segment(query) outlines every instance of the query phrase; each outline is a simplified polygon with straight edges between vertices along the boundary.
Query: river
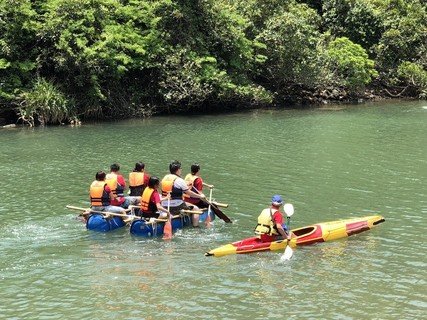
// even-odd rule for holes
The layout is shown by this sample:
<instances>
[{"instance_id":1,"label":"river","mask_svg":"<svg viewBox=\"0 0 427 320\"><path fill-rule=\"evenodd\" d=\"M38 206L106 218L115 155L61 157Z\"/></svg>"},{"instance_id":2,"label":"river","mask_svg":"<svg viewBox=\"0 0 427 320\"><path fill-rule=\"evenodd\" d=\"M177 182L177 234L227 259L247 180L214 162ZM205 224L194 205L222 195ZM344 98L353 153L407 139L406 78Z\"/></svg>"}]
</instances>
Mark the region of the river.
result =
<instances>
[{"instance_id":1,"label":"river","mask_svg":"<svg viewBox=\"0 0 427 320\"><path fill-rule=\"evenodd\" d=\"M84 124L79 127L58 127L5 129L0 131L1 203L0 319L239 319L422 319L427 313L426 215L427 211L427 110L427 102L388 101L355 105L330 106L323 108L256 110L239 113L185 117L173 116L105 123ZM181 160L186 174L194 161L200 163L203 180L215 185L214 198L230 205L224 211L234 222L228 225L216 219L213 228L185 229L176 233L171 241L131 237L126 227L106 234L87 231L75 212L65 209L66 205L88 206L88 188L97 170L108 170L110 163L119 162L126 177L137 161L144 161L148 172L163 177L173 159ZM319 222L375 214L383 215L387 221L372 230L341 240L297 248L290 262L280 262L281 252L268 252L217 258L203 256L207 250L251 236L259 213L277 192L296 209L291 221L292 228Z\"/></svg>"}]
</instances>

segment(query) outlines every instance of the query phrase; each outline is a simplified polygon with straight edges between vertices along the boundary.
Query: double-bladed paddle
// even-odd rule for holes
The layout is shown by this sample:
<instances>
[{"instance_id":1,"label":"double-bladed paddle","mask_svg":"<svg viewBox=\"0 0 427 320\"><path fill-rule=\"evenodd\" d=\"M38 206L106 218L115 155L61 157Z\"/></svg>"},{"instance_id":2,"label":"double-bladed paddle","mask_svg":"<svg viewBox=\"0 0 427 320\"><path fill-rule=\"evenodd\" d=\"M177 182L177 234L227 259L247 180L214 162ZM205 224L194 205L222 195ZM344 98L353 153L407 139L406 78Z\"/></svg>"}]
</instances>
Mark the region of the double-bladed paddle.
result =
<instances>
[{"instance_id":1,"label":"double-bladed paddle","mask_svg":"<svg viewBox=\"0 0 427 320\"><path fill-rule=\"evenodd\" d=\"M294 208L292 204L290 203L286 203L284 206L284 211L287 217L287 226L289 234L291 233L290 224L290 219L291 217L294 213ZM286 261L290 259L293 255L293 250L290 246L289 244L290 242L291 241L287 240L287 245L285 249L285 251L281 257L281 261Z\"/></svg>"}]
</instances>

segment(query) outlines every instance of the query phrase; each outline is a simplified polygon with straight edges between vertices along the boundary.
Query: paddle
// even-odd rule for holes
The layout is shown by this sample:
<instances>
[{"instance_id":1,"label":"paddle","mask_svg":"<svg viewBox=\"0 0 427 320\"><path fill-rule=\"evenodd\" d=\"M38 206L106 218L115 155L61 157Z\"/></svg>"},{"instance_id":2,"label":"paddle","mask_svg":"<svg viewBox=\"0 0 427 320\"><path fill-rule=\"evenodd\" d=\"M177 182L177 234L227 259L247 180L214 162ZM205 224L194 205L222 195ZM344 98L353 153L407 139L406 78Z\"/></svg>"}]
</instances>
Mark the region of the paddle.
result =
<instances>
[{"instance_id":1,"label":"paddle","mask_svg":"<svg viewBox=\"0 0 427 320\"><path fill-rule=\"evenodd\" d=\"M212 210L215 214L217 216L221 219L227 223L232 223L232 222L229 217L224 214L218 207L215 203L204 198L199 200L208 205L212 208ZM201 194L201 192L195 188L192 188L199 194Z\"/></svg>"},{"instance_id":2,"label":"paddle","mask_svg":"<svg viewBox=\"0 0 427 320\"><path fill-rule=\"evenodd\" d=\"M66 208L75 210L84 211L86 211L80 215L87 215L91 213L100 213L100 214L116 216L128 218L132 216L130 215L117 213L104 211L99 211L93 210L89 208L85 208L67 205ZM123 209L123 211L127 212L131 211L131 209Z\"/></svg>"},{"instance_id":3,"label":"paddle","mask_svg":"<svg viewBox=\"0 0 427 320\"><path fill-rule=\"evenodd\" d=\"M171 219L171 215L169 211L170 209L170 194L168 194L167 211L169 212L168 215L168 219L165 224L164 229L163 240L170 240L172 237L172 230Z\"/></svg>"},{"instance_id":4,"label":"paddle","mask_svg":"<svg viewBox=\"0 0 427 320\"><path fill-rule=\"evenodd\" d=\"M210 201L213 203L218 207L222 207L226 208L230 205L229 204L221 203L214 201Z\"/></svg>"},{"instance_id":5,"label":"paddle","mask_svg":"<svg viewBox=\"0 0 427 320\"><path fill-rule=\"evenodd\" d=\"M210 211L211 213L211 205L209 205L208 208L207 216L205 222L205 226L208 228L212 227L211 226ZM213 188L210 188L209 201L210 202L212 202L212 194Z\"/></svg>"},{"instance_id":6,"label":"paddle","mask_svg":"<svg viewBox=\"0 0 427 320\"><path fill-rule=\"evenodd\" d=\"M287 216L287 225L290 235L290 218L294 213L294 208L292 204L288 203L287 202L284 206L284 211ZM284 254L281 257L281 261L286 261L290 259L293 255L293 250L290 246L288 241Z\"/></svg>"}]
</instances>

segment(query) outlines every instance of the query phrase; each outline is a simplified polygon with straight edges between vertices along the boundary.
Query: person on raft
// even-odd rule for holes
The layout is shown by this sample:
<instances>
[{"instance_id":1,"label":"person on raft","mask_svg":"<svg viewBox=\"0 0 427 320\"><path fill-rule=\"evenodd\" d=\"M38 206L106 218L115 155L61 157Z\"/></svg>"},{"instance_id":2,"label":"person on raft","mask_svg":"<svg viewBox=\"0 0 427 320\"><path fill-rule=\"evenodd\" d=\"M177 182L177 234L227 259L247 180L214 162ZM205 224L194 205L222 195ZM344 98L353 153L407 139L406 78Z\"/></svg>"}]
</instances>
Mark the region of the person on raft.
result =
<instances>
[{"instance_id":1,"label":"person on raft","mask_svg":"<svg viewBox=\"0 0 427 320\"><path fill-rule=\"evenodd\" d=\"M290 240L291 237L287 230L286 225L284 226L283 215L280 211L280 207L283 203L282 197L279 195L273 195L271 202L271 207L264 209L258 217L258 223L254 231L263 242L270 242L278 240L286 239Z\"/></svg>"},{"instance_id":2,"label":"person on raft","mask_svg":"<svg viewBox=\"0 0 427 320\"><path fill-rule=\"evenodd\" d=\"M128 208L130 204L135 204L139 203L139 199L137 199L130 197L125 197L124 192L126 185L125 179L120 172L120 167L118 163L113 163L110 167L111 172L106 175L106 182L115 196L111 203L111 204L115 206L119 206L126 209Z\"/></svg>"},{"instance_id":3,"label":"person on raft","mask_svg":"<svg viewBox=\"0 0 427 320\"><path fill-rule=\"evenodd\" d=\"M193 191L191 191L186 182L181 177L182 172L181 163L176 160L169 164L169 168L170 174L165 175L161 182L162 195L165 196L170 194L171 198L169 201L170 211L173 214L178 212L182 209L189 210L198 210L199 208L193 204L187 203L183 200L183 195L199 199L207 199L203 193L198 194ZM197 227L199 218L198 215L192 214L192 223L194 227ZM162 206L166 207L168 205L166 200L162 200Z\"/></svg>"},{"instance_id":4,"label":"person on raft","mask_svg":"<svg viewBox=\"0 0 427 320\"><path fill-rule=\"evenodd\" d=\"M95 211L104 211L116 213L121 213L125 214L126 212L123 207L111 205L111 202L117 197L113 193L111 189L106 182L106 173L103 171L98 171L96 174L95 179L91 184L89 192L91 205L91 209Z\"/></svg>"},{"instance_id":5,"label":"person on raft","mask_svg":"<svg viewBox=\"0 0 427 320\"><path fill-rule=\"evenodd\" d=\"M141 199L140 208L141 216L148 218L166 218L171 213L161 205L161 201L166 199L171 196L169 195L165 198L161 199L159 194L158 189L160 185L160 181L158 177L154 176L149 178L147 187L143 191Z\"/></svg>"},{"instance_id":6,"label":"person on raft","mask_svg":"<svg viewBox=\"0 0 427 320\"><path fill-rule=\"evenodd\" d=\"M213 188L215 186L205 183L200 175L200 165L196 163L191 165L191 173L187 174L184 180L185 180L190 190L196 192L194 193L203 194L203 187L205 186L209 188ZM198 206L200 208L207 208L209 203L204 202L199 198L195 198L184 194L184 198L185 202Z\"/></svg>"},{"instance_id":7,"label":"person on raft","mask_svg":"<svg viewBox=\"0 0 427 320\"><path fill-rule=\"evenodd\" d=\"M145 173L145 164L141 162L137 162L132 172L129 173L129 196L132 197L138 197L137 200L139 202L143 193L144 190L147 186L149 182L150 176L146 171Z\"/></svg>"}]
</instances>

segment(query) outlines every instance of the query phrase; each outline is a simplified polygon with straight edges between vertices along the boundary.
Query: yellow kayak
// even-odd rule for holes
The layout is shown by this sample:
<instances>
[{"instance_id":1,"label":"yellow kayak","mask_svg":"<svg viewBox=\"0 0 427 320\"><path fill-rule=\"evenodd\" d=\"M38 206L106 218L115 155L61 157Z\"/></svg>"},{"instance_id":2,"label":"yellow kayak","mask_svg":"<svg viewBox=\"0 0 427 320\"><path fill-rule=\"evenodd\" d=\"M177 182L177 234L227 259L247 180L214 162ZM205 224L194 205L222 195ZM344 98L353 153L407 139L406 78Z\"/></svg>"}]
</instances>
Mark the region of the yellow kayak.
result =
<instances>
[{"instance_id":1,"label":"yellow kayak","mask_svg":"<svg viewBox=\"0 0 427 320\"><path fill-rule=\"evenodd\" d=\"M294 247L298 245L307 245L319 242L323 242L330 241L350 236L371 229L375 226L385 221L383 217L378 215L356 218L320 223L292 230L295 237L290 240L290 246ZM288 244L288 240L281 240L269 242L263 242L257 237L252 237L246 239L222 246L205 253L206 256L215 256L217 257L232 254L239 254L263 251L271 251L284 250Z\"/></svg>"}]
</instances>

